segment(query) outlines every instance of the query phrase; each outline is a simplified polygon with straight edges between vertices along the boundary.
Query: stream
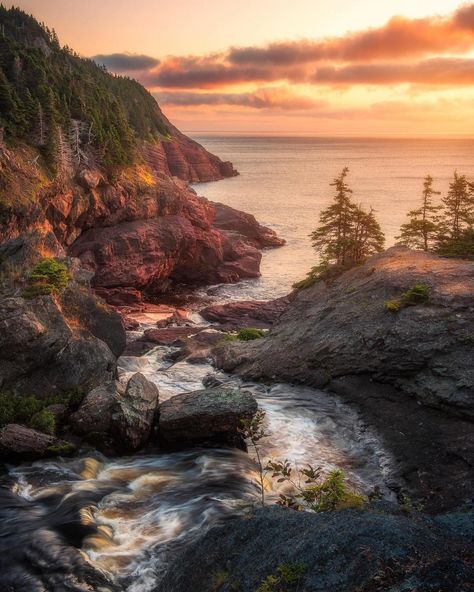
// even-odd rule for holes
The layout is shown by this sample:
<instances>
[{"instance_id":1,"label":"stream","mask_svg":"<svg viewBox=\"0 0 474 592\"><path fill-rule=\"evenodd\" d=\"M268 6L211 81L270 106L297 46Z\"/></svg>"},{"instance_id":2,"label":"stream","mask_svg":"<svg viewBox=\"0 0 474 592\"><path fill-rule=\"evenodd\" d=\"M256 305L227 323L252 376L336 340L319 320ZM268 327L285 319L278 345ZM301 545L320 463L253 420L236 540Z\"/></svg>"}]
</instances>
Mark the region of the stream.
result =
<instances>
[{"instance_id":1,"label":"stream","mask_svg":"<svg viewBox=\"0 0 474 592\"><path fill-rule=\"evenodd\" d=\"M245 512L250 506L260 503L257 466L254 460L254 452L250 446L249 453L229 449L195 449L167 454L149 448L145 453L128 457L106 458L96 452L77 458L40 461L11 468L8 477L13 491L47 516L46 500L56 499L61 504L79 499L81 522L95 527L82 543L82 550L93 565L111 575L120 588L129 592L151 592L169 561L180 547L189 543L207 529L231 516ZM333 395L315 389L279 384L270 386L243 382L239 378L214 371L210 363L196 364L170 361L174 348L158 346L141 357L120 357L119 373L141 372L159 386L161 402L179 393L203 389L203 380L211 377L228 387L250 390L266 413L266 437L260 443L260 453L263 459L289 459L296 467L310 463L327 471L335 467L343 468L353 488L366 493L378 485L388 498L392 495L387 485L392 479L392 460L372 431L355 410ZM265 502L276 502L281 486L267 476L265 480ZM153 324L144 324L129 338L134 339Z\"/></svg>"}]
</instances>

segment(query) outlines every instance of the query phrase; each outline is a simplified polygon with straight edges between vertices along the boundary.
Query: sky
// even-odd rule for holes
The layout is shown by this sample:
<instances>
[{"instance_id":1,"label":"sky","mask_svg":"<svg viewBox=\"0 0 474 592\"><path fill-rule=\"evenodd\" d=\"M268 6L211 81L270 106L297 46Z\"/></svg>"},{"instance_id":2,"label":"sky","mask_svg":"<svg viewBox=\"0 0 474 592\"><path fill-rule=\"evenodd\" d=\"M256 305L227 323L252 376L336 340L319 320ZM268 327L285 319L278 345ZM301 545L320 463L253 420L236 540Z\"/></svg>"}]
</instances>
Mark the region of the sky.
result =
<instances>
[{"instance_id":1,"label":"sky","mask_svg":"<svg viewBox=\"0 0 474 592\"><path fill-rule=\"evenodd\" d=\"M111 71L136 78L154 94L168 117L185 132L290 133L331 136L474 136L474 3L450 0L153 0L17 0L13 3L56 30L62 43L106 66Z\"/></svg>"}]
</instances>

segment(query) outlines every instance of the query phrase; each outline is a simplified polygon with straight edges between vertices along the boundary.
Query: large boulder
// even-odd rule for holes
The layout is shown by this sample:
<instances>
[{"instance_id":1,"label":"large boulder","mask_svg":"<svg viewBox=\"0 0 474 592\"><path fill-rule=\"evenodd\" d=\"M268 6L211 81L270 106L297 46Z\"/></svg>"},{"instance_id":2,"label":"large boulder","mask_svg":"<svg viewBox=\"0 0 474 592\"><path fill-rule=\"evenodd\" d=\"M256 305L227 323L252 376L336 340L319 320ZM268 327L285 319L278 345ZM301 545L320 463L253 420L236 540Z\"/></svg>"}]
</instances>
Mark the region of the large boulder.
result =
<instances>
[{"instance_id":1,"label":"large boulder","mask_svg":"<svg viewBox=\"0 0 474 592\"><path fill-rule=\"evenodd\" d=\"M251 419L257 410L257 403L254 397L246 391L218 388L211 388L172 397L160 405L159 432L160 444L170 448L181 448L191 445L196 445L221 443L245 447L239 432L242 420Z\"/></svg>"},{"instance_id":2,"label":"large boulder","mask_svg":"<svg viewBox=\"0 0 474 592\"><path fill-rule=\"evenodd\" d=\"M159 399L158 387L149 381L141 373L136 373L127 380L115 381L100 386L88 393L75 413L71 415L69 422L74 432L104 450L133 451L143 447L151 437L155 422Z\"/></svg>"},{"instance_id":3,"label":"large boulder","mask_svg":"<svg viewBox=\"0 0 474 592\"><path fill-rule=\"evenodd\" d=\"M422 515L408 516L382 503L366 511L346 510L319 514L289 510L275 507L257 510L242 518L228 520L222 525L213 528L182 551L168 567L155 592L201 592L241 590L246 591L264 590L304 590L308 592L360 592L409 591L438 592L471 591L474 578L474 518L472 510L444 516L434 519Z\"/></svg>"}]
</instances>

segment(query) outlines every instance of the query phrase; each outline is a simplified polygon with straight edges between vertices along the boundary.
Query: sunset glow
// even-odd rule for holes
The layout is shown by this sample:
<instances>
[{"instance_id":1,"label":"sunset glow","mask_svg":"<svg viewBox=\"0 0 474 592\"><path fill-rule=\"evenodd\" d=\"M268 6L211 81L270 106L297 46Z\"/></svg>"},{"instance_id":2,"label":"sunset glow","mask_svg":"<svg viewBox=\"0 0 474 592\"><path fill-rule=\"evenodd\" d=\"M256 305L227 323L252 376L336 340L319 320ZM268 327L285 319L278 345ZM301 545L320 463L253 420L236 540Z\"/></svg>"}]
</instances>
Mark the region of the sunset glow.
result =
<instances>
[{"instance_id":1,"label":"sunset glow","mask_svg":"<svg viewBox=\"0 0 474 592\"><path fill-rule=\"evenodd\" d=\"M383 2L338 0L329 4L310 0L246 2L207 2L205 8L187 0L163 8L163 2L104 2L97 8L93 2L23 0L17 4L54 26L63 42L102 63L111 71L136 78L154 94L167 115L186 131L221 131L287 133L293 132L323 135L400 135L471 136L474 128L474 4L448 0L433 2Z\"/></svg>"}]
</instances>

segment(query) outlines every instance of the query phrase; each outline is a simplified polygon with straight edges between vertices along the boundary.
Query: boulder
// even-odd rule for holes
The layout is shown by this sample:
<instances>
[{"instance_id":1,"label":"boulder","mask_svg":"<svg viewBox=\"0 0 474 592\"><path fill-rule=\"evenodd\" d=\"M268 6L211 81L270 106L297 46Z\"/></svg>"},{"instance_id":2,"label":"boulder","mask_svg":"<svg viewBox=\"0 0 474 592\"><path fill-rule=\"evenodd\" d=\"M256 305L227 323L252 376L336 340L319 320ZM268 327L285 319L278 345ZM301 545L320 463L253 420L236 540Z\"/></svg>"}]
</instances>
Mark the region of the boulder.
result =
<instances>
[{"instance_id":1,"label":"boulder","mask_svg":"<svg viewBox=\"0 0 474 592\"><path fill-rule=\"evenodd\" d=\"M14 424L6 424L0 431L0 456L8 460L31 460L54 454L54 451L48 450L52 447L58 446L65 443L60 441L55 437L29 428L22 425Z\"/></svg>"},{"instance_id":2,"label":"boulder","mask_svg":"<svg viewBox=\"0 0 474 592\"><path fill-rule=\"evenodd\" d=\"M77 174L76 178L79 184L86 189L95 189L101 184L105 183L104 177L99 171L90 169L83 169Z\"/></svg>"},{"instance_id":3,"label":"boulder","mask_svg":"<svg viewBox=\"0 0 474 592\"><path fill-rule=\"evenodd\" d=\"M108 435L111 431L113 410L117 396L117 383L114 381L97 387L88 393L84 398L78 410L70 416L69 423L74 432L82 436L88 436L91 434L99 434Z\"/></svg>"},{"instance_id":4,"label":"boulder","mask_svg":"<svg viewBox=\"0 0 474 592\"><path fill-rule=\"evenodd\" d=\"M133 451L144 446L151 437L158 405L158 388L140 373L136 373L126 381L114 381L96 388L86 395L79 408L69 419L70 425L74 432L104 450Z\"/></svg>"},{"instance_id":5,"label":"boulder","mask_svg":"<svg viewBox=\"0 0 474 592\"><path fill-rule=\"evenodd\" d=\"M217 444L230 444L243 448L244 444L239 433L241 421L252 418L258 407L255 399L249 392L237 390L217 388L211 388L175 396L160 404L159 432L160 443L169 448L182 448L190 445Z\"/></svg>"},{"instance_id":6,"label":"boulder","mask_svg":"<svg viewBox=\"0 0 474 592\"><path fill-rule=\"evenodd\" d=\"M378 503L365 511L349 510L319 513L302 512L276 507L260 509L240 518L228 519L221 525L213 528L181 551L169 565L153 592L201 592L205 590L237 590L248 591L265 590L303 590L309 592L378 592L398 590L432 592L470 591L474 580L474 518L472 510L445 515L435 518L419 515L410 516L387 504Z\"/></svg>"},{"instance_id":7,"label":"boulder","mask_svg":"<svg viewBox=\"0 0 474 592\"><path fill-rule=\"evenodd\" d=\"M229 329L238 329L248 327L259 328L264 329L269 328L276 323L283 313L288 309L291 300L288 296L271 301L238 301L212 305L201 310L200 314L205 320L222 325Z\"/></svg>"},{"instance_id":8,"label":"boulder","mask_svg":"<svg viewBox=\"0 0 474 592\"><path fill-rule=\"evenodd\" d=\"M149 381L141 373L136 373L131 377L126 386L124 394L116 399L112 417L115 440L120 449L130 451L136 450L144 446L151 437L159 400L159 391L155 384Z\"/></svg>"}]
</instances>

